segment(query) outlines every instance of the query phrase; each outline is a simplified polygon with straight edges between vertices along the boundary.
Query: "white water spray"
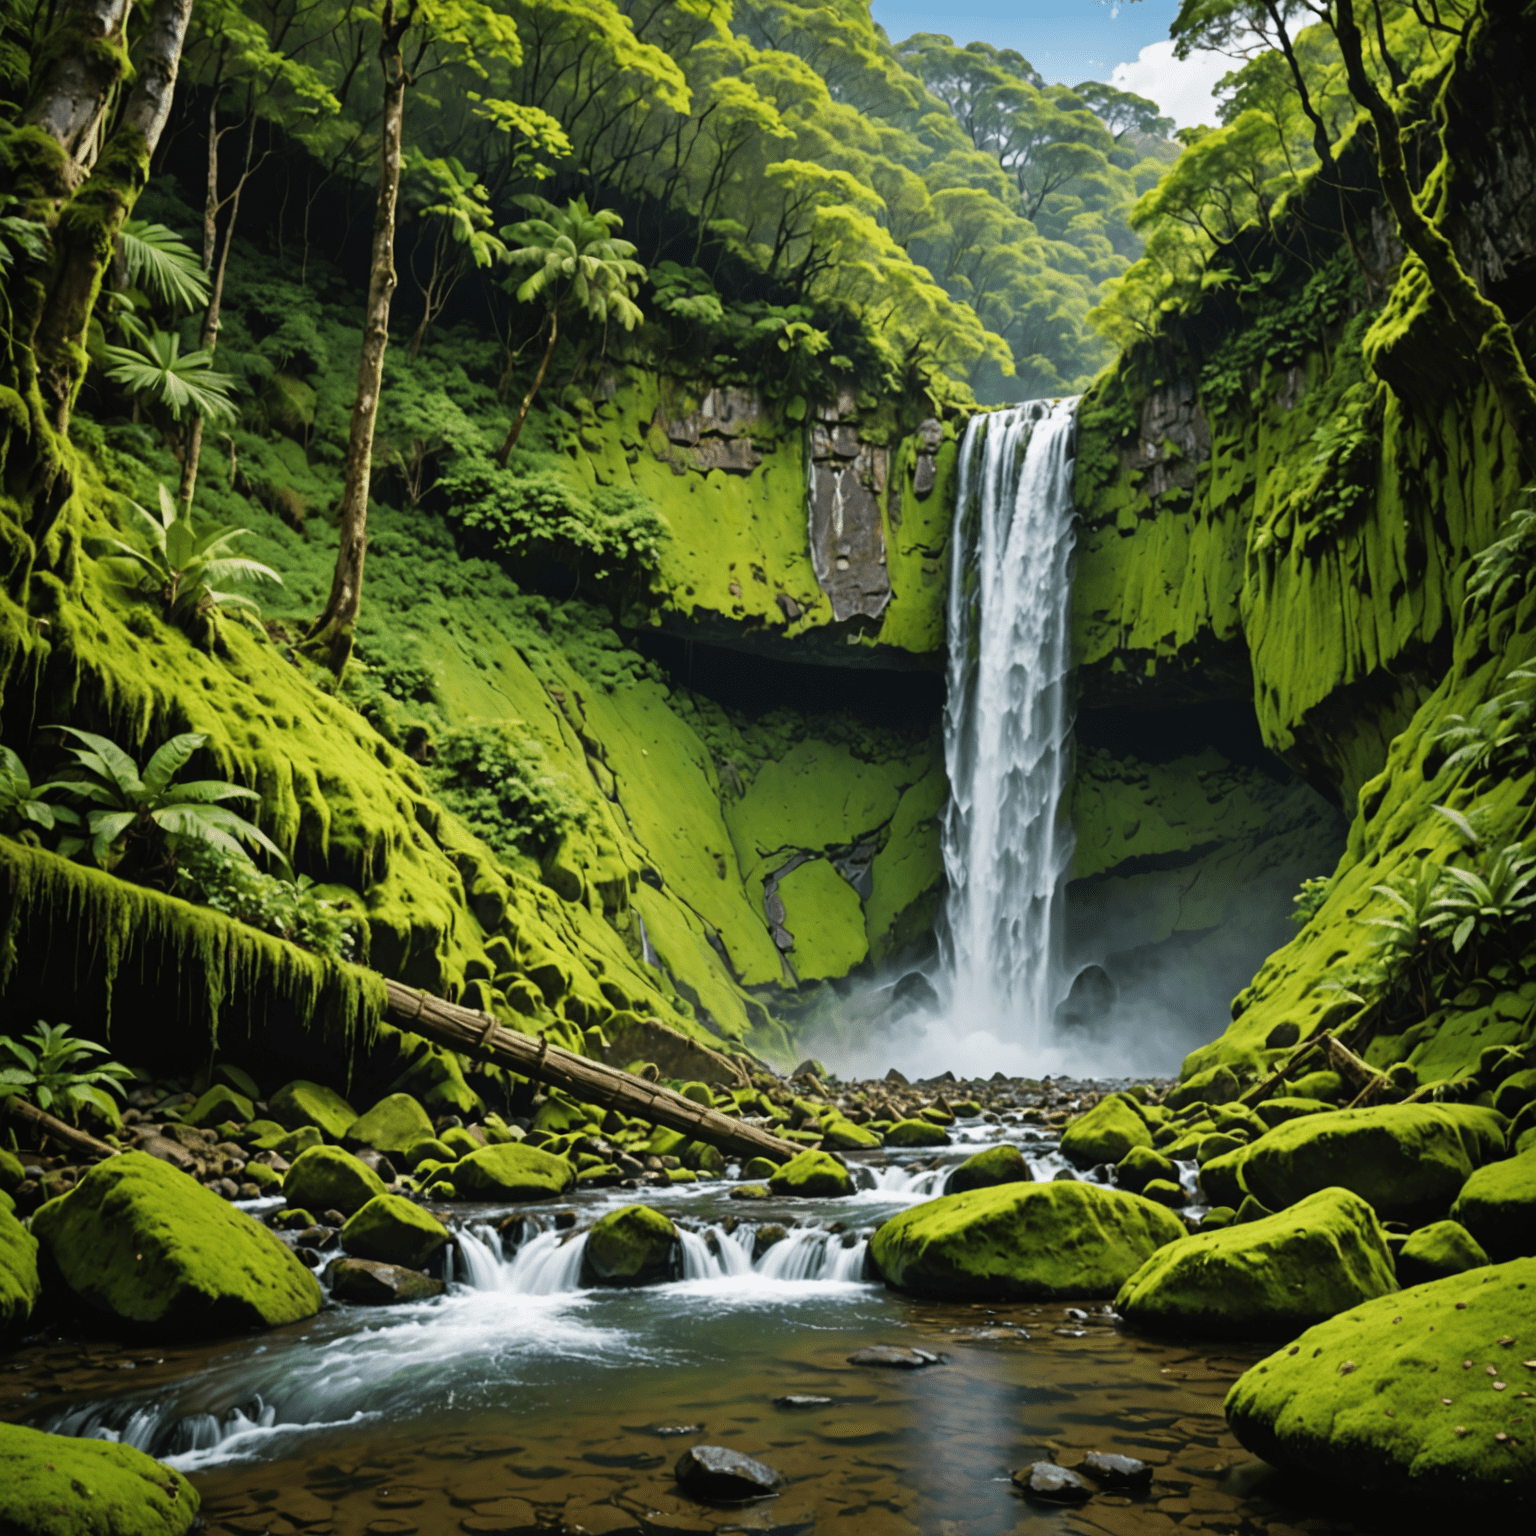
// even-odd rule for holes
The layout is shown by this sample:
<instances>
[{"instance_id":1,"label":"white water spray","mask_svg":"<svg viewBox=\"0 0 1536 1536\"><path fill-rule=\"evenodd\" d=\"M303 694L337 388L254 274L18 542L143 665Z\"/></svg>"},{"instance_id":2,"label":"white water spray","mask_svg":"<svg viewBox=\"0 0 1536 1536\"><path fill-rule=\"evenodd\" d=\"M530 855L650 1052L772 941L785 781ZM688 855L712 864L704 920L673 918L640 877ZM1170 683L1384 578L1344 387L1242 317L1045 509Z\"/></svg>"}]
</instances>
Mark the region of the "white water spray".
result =
<instances>
[{"instance_id":1,"label":"white water spray","mask_svg":"<svg viewBox=\"0 0 1536 1536\"><path fill-rule=\"evenodd\" d=\"M973 418L963 445L948 610L949 663L944 746L952 794L941 832L949 893L938 933L953 1034L984 1032L1033 1053L1052 1045L1054 1013L1063 993L1060 886L1072 851L1071 829L1061 816L1071 722L1067 699L1069 578L1075 531L1071 481L1076 400L1037 401Z\"/></svg>"}]
</instances>

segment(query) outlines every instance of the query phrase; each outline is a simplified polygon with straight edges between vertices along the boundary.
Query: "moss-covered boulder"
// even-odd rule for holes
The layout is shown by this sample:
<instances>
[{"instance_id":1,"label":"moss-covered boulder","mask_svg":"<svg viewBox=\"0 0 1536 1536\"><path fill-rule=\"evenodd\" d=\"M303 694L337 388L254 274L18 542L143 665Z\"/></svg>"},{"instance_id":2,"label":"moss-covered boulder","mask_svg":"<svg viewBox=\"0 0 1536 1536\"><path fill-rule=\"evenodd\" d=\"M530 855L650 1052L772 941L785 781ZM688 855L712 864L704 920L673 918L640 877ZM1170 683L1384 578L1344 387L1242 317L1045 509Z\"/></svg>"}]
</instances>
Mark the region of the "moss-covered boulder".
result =
<instances>
[{"instance_id":1,"label":"moss-covered boulder","mask_svg":"<svg viewBox=\"0 0 1536 1536\"><path fill-rule=\"evenodd\" d=\"M317 1146L306 1150L297 1157L285 1177L284 1194L289 1203L319 1211L333 1209L349 1215L360 1210L373 1199L385 1192L385 1185L376 1172L351 1154L337 1147Z\"/></svg>"},{"instance_id":2,"label":"moss-covered boulder","mask_svg":"<svg viewBox=\"0 0 1536 1536\"><path fill-rule=\"evenodd\" d=\"M1229 1425L1247 1450L1278 1466L1401 1497L1449 1501L1459 1508L1503 1511L1528 1506L1536 1485L1536 1434L1531 1434L1530 1386L1530 1341L1536 1337L1536 1260L1522 1259L1419 1286L1371 1301L1318 1325L1241 1376L1225 1400Z\"/></svg>"},{"instance_id":3,"label":"moss-covered boulder","mask_svg":"<svg viewBox=\"0 0 1536 1536\"><path fill-rule=\"evenodd\" d=\"M389 1084L389 1092L410 1094L434 1114L458 1114L467 1118L477 1117L484 1112L484 1102L467 1084L458 1057L440 1046L420 1042L419 1055Z\"/></svg>"},{"instance_id":4,"label":"moss-covered boulder","mask_svg":"<svg viewBox=\"0 0 1536 1536\"><path fill-rule=\"evenodd\" d=\"M677 1228L665 1214L645 1205L630 1205L603 1217L589 1230L582 1255L582 1284L625 1287L659 1284L682 1276L682 1248Z\"/></svg>"},{"instance_id":5,"label":"moss-covered boulder","mask_svg":"<svg viewBox=\"0 0 1536 1536\"><path fill-rule=\"evenodd\" d=\"M340 1231L340 1241L347 1254L420 1271L449 1240L449 1232L438 1220L408 1199L385 1193L376 1196L349 1218Z\"/></svg>"},{"instance_id":6,"label":"moss-covered boulder","mask_svg":"<svg viewBox=\"0 0 1536 1536\"><path fill-rule=\"evenodd\" d=\"M388 1154L403 1154L419 1142L432 1138L434 1133L432 1120L417 1100L405 1093L394 1093L383 1098L350 1126L344 1137L347 1146L365 1148Z\"/></svg>"},{"instance_id":7,"label":"moss-covered boulder","mask_svg":"<svg viewBox=\"0 0 1536 1536\"><path fill-rule=\"evenodd\" d=\"M492 1143L482 1133L478 1135L466 1127L451 1127L443 1131L439 1139L451 1152L455 1158L464 1157Z\"/></svg>"},{"instance_id":8,"label":"moss-covered boulder","mask_svg":"<svg viewBox=\"0 0 1536 1536\"><path fill-rule=\"evenodd\" d=\"M1062 1135L1060 1146L1061 1154L1081 1168L1104 1163L1118 1164L1134 1147L1152 1147L1154 1133L1131 1100L1122 1095L1112 1094L1070 1124Z\"/></svg>"},{"instance_id":9,"label":"moss-covered boulder","mask_svg":"<svg viewBox=\"0 0 1536 1536\"><path fill-rule=\"evenodd\" d=\"M83 1307L125 1327L181 1339L280 1325L315 1314L323 1301L318 1283L288 1247L263 1227L188 1176L143 1153L129 1152L93 1167L70 1193L43 1206L33 1218L33 1230L64 1282Z\"/></svg>"},{"instance_id":10,"label":"moss-covered boulder","mask_svg":"<svg viewBox=\"0 0 1536 1536\"><path fill-rule=\"evenodd\" d=\"M1397 1281L1383 1231L1370 1204L1345 1189L1320 1191L1281 1214L1193 1236L1160 1249L1128 1280L1116 1299L1116 1308L1130 1325L1148 1331L1208 1338L1282 1338L1358 1304L1396 1289Z\"/></svg>"},{"instance_id":11,"label":"moss-covered boulder","mask_svg":"<svg viewBox=\"0 0 1536 1536\"><path fill-rule=\"evenodd\" d=\"M442 1192L449 1179L435 1179L428 1186L428 1193L464 1200L525 1202L553 1198L565 1192L575 1181L575 1166L564 1158L519 1143L483 1147L451 1165L452 1196Z\"/></svg>"},{"instance_id":12,"label":"moss-covered boulder","mask_svg":"<svg viewBox=\"0 0 1536 1536\"><path fill-rule=\"evenodd\" d=\"M1196 1073L1170 1090L1165 1101L1169 1108L1176 1109L1199 1103L1222 1104L1236 1100L1241 1094L1241 1085L1233 1072L1223 1064Z\"/></svg>"},{"instance_id":13,"label":"moss-covered boulder","mask_svg":"<svg viewBox=\"0 0 1536 1536\"><path fill-rule=\"evenodd\" d=\"M1200 1186L1211 1204L1240 1207L1246 1197L1240 1178L1240 1170L1246 1148L1239 1148L1231 1152L1209 1159L1199 1167Z\"/></svg>"},{"instance_id":14,"label":"moss-covered boulder","mask_svg":"<svg viewBox=\"0 0 1536 1536\"><path fill-rule=\"evenodd\" d=\"M456 1153L441 1140L434 1138L429 1138L414 1143L403 1157L407 1168L414 1172L429 1162L437 1164L450 1164L456 1161Z\"/></svg>"},{"instance_id":15,"label":"moss-covered boulder","mask_svg":"<svg viewBox=\"0 0 1536 1536\"><path fill-rule=\"evenodd\" d=\"M38 1243L8 1209L0 1208L0 1345L8 1344L23 1332L41 1293L37 1261Z\"/></svg>"},{"instance_id":16,"label":"moss-covered boulder","mask_svg":"<svg viewBox=\"0 0 1536 1536\"><path fill-rule=\"evenodd\" d=\"M817 1150L808 1150L799 1154L777 1170L768 1182L770 1190L776 1195L821 1198L845 1196L853 1192L853 1180L848 1170L829 1153Z\"/></svg>"},{"instance_id":17,"label":"moss-covered boulder","mask_svg":"<svg viewBox=\"0 0 1536 1536\"><path fill-rule=\"evenodd\" d=\"M1138 1194L1153 1180L1162 1180L1179 1183L1178 1169L1172 1160L1152 1147L1140 1145L1131 1149L1116 1166L1115 1174L1117 1186Z\"/></svg>"},{"instance_id":18,"label":"moss-covered boulder","mask_svg":"<svg viewBox=\"0 0 1536 1536\"><path fill-rule=\"evenodd\" d=\"M339 1094L321 1085L304 1080L295 1080L277 1090L268 1102L270 1117L291 1131L307 1126L318 1128L330 1141L340 1142L358 1117L356 1112Z\"/></svg>"},{"instance_id":19,"label":"moss-covered boulder","mask_svg":"<svg viewBox=\"0 0 1536 1536\"><path fill-rule=\"evenodd\" d=\"M13 1192L24 1179L24 1170L20 1159L8 1149L0 1147L0 1191Z\"/></svg>"},{"instance_id":20,"label":"moss-covered boulder","mask_svg":"<svg viewBox=\"0 0 1536 1536\"><path fill-rule=\"evenodd\" d=\"M1451 1208L1451 1218L1463 1225L1494 1262L1536 1256L1536 1147L1510 1158L1486 1165L1469 1177Z\"/></svg>"},{"instance_id":21,"label":"moss-covered boulder","mask_svg":"<svg viewBox=\"0 0 1536 1536\"><path fill-rule=\"evenodd\" d=\"M1489 1257L1467 1229L1457 1221L1446 1220L1423 1227L1408 1235L1396 1252L1395 1263L1399 1284L1406 1287L1451 1277L1489 1264Z\"/></svg>"},{"instance_id":22,"label":"moss-covered boulder","mask_svg":"<svg viewBox=\"0 0 1536 1536\"><path fill-rule=\"evenodd\" d=\"M216 1126L225 1121L248 1122L254 1117L254 1106L251 1100L226 1085L217 1084L204 1093L182 1117L183 1123L199 1128Z\"/></svg>"},{"instance_id":23,"label":"moss-covered boulder","mask_svg":"<svg viewBox=\"0 0 1536 1536\"><path fill-rule=\"evenodd\" d=\"M974 1154L951 1171L944 1186L946 1194L957 1194L970 1190L1031 1181L1034 1176L1017 1146L1004 1143Z\"/></svg>"},{"instance_id":24,"label":"moss-covered boulder","mask_svg":"<svg viewBox=\"0 0 1536 1536\"><path fill-rule=\"evenodd\" d=\"M1503 1155L1505 1121L1491 1109L1468 1105L1399 1104L1351 1110L1293 1120L1271 1130L1238 1154L1238 1176L1244 1189L1276 1212L1321 1189L1335 1186L1350 1189L1370 1202L1380 1218L1419 1225L1445 1216L1462 1187L1477 1168Z\"/></svg>"},{"instance_id":25,"label":"moss-covered boulder","mask_svg":"<svg viewBox=\"0 0 1536 1536\"><path fill-rule=\"evenodd\" d=\"M966 1299L1049 1300L1068 1298L1111 1298L1160 1246L1185 1237L1185 1225L1169 1211L1138 1196L1074 1180L1048 1183L1013 1184L945 1196L897 1215L877 1230L869 1247L870 1261L880 1277L893 1287L925 1295Z\"/></svg>"},{"instance_id":26,"label":"moss-covered boulder","mask_svg":"<svg viewBox=\"0 0 1536 1536\"><path fill-rule=\"evenodd\" d=\"M1331 1106L1319 1100L1297 1098L1293 1096L1279 1096L1262 1101L1256 1107L1255 1114L1269 1128L1297 1118L1331 1112Z\"/></svg>"},{"instance_id":27,"label":"moss-covered boulder","mask_svg":"<svg viewBox=\"0 0 1536 1536\"><path fill-rule=\"evenodd\" d=\"M845 1151L873 1150L883 1146L882 1138L878 1133L844 1118L832 1116L823 1118L822 1145L830 1149Z\"/></svg>"},{"instance_id":28,"label":"moss-covered boulder","mask_svg":"<svg viewBox=\"0 0 1536 1536\"><path fill-rule=\"evenodd\" d=\"M12 1424L0 1423L0 1528L10 1536L181 1536L197 1523L201 1496L181 1474L126 1444L56 1435Z\"/></svg>"},{"instance_id":29,"label":"moss-covered boulder","mask_svg":"<svg viewBox=\"0 0 1536 1536\"><path fill-rule=\"evenodd\" d=\"M890 1148L907 1149L949 1146L952 1139L943 1127L921 1119L904 1119L894 1122L884 1134L884 1145Z\"/></svg>"},{"instance_id":30,"label":"moss-covered boulder","mask_svg":"<svg viewBox=\"0 0 1536 1536\"><path fill-rule=\"evenodd\" d=\"M1329 1105L1336 1104L1344 1099L1347 1086L1341 1074L1330 1069L1325 1069L1306 1074L1296 1079L1288 1089L1288 1096L1299 1099L1317 1101Z\"/></svg>"}]
</instances>

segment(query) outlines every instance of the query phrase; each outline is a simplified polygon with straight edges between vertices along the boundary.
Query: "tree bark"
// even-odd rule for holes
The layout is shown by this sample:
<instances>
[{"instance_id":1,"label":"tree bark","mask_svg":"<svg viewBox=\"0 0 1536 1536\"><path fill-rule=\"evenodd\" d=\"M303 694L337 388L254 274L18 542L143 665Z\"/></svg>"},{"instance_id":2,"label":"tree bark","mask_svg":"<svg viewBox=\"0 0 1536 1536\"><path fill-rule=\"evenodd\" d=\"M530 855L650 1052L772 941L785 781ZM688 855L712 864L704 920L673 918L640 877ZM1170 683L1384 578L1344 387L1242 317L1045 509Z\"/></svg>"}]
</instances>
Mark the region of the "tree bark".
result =
<instances>
[{"instance_id":1,"label":"tree bark","mask_svg":"<svg viewBox=\"0 0 1536 1536\"><path fill-rule=\"evenodd\" d=\"M1501 309L1484 295L1459 262L1451 242L1419 205L1408 177L1397 115L1365 68L1363 38L1354 15L1353 0L1336 0L1334 30L1342 52L1351 95L1370 113L1375 130L1379 176L1404 244L1423 264L1437 295L1445 303L1494 392L1517 447L1524 475L1536 475L1536 386L1522 358L1512 330Z\"/></svg>"},{"instance_id":2,"label":"tree bark","mask_svg":"<svg viewBox=\"0 0 1536 1536\"><path fill-rule=\"evenodd\" d=\"M558 308L550 313L550 337L539 369L531 387L523 399L517 416L497 456L497 464L504 469L519 438L534 399L545 378L557 340L558 320Z\"/></svg>"},{"instance_id":3,"label":"tree bark","mask_svg":"<svg viewBox=\"0 0 1536 1536\"><path fill-rule=\"evenodd\" d=\"M543 1037L532 1037L500 1026L494 1016L457 1006L386 980L385 1020L468 1056L492 1060L519 1073L559 1088L583 1102L618 1111L672 1129L745 1159L759 1155L781 1163L805 1148L691 1100L667 1088L548 1043Z\"/></svg>"},{"instance_id":4,"label":"tree bark","mask_svg":"<svg viewBox=\"0 0 1536 1536\"><path fill-rule=\"evenodd\" d=\"M51 1137L78 1153L82 1153L95 1157L116 1156L120 1149L100 1140L44 1111L17 1096L10 1096L0 1101L0 1112L14 1122Z\"/></svg>"},{"instance_id":5,"label":"tree bark","mask_svg":"<svg viewBox=\"0 0 1536 1536\"><path fill-rule=\"evenodd\" d=\"M364 336L359 362L357 392L352 413L340 518L340 540L332 587L325 609L309 630L302 648L340 677L350 656L360 604L367 541L366 524L372 468L373 444L392 296L397 285L394 250L401 169L404 101L410 78L405 69L401 44L410 19L399 21L393 0L385 0L380 51L384 77L384 104L381 151L381 174L376 209Z\"/></svg>"}]
</instances>

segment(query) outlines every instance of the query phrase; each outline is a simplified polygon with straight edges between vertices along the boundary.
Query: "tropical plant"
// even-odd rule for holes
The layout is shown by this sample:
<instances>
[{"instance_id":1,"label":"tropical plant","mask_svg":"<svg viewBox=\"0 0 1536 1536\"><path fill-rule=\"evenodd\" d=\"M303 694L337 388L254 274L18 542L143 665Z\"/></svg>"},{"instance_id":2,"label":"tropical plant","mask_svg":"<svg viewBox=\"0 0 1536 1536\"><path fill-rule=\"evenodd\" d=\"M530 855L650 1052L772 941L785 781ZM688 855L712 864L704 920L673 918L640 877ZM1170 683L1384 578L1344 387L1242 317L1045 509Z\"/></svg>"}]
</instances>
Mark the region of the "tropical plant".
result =
<instances>
[{"instance_id":1,"label":"tropical plant","mask_svg":"<svg viewBox=\"0 0 1536 1536\"><path fill-rule=\"evenodd\" d=\"M1474 557L1474 573L1468 585L1469 596L1494 608L1514 607L1536 579L1536 487L1528 486L1522 491L1522 501L1508 518L1508 532Z\"/></svg>"},{"instance_id":2,"label":"tropical plant","mask_svg":"<svg viewBox=\"0 0 1536 1536\"><path fill-rule=\"evenodd\" d=\"M1436 743L1449 751L1440 772L1466 771L1474 780L1495 769L1507 770L1528 763L1536 753L1536 685L1536 669L1526 668L1511 671L1504 680L1508 686L1467 715L1448 715L1443 728L1434 738Z\"/></svg>"},{"instance_id":3,"label":"tropical plant","mask_svg":"<svg viewBox=\"0 0 1536 1536\"><path fill-rule=\"evenodd\" d=\"M256 791L221 780L174 781L208 737L199 733L183 733L170 739L154 753L142 770L124 750L107 738L68 726L53 727L84 744L68 749L73 762L61 772L60 783L86 810L84 833L65 835L57 851L68 857L86 851L99 866L111 870L125 864L132 872L153 876L174 872L179 844L186 842L208 844L244 858L244 844L262 848L287 869L286 856L258 827L226 807L229 801L261 802Z\"/></svg>"},{"instance_id":4,"label":"tropical plant","mask_svg":"<svg viewBox=\"0 0 1536 1536\"><path fill-rule=\"evenodd\" d=\"M175 231L162 224L129 218L124 224L118 239L129 284L142 290L168 309L190 311L208 303L209 280L197 255Z\"/></svg>"},{"instance_id":5,"label":"tropical plant","mask_svg":"<svg viewBox=\"0 0 1536 1536\"><path fill-rule=\"evenodd\" d=\"M54 782L33 786L29 773L20 757L8 747L0 746L0 831L12 835L29 832L32 826L49 832L57 826L79 826L79 817L70 808L50 803L43 796L64 786Z\"/></svg>"},{"instance_id":6,"label":"tropical plant","mask_svg":"<svg viewBox=\"0 0 1536 1536\"><path fill-rule=\"evenodd\" d=\"M221 589L227 584L260 581L282 584L282 578L273 568L232 552L235 541L247 535L249 530L198 524L188 509L179 507L164 484L158 487L159 516L130 500L128 504L145 535L145 546L134 545L116 538L87 539L86 551L103 559L124 587L158 601L166 618L194 631L201 626L206 643L218 638L218 614L225 611L259 612L253 599Z\"/></svg>"},{"instance_id":7,"label":"tropical plant","mask_svg":"<svg viewBox=\"0 0 1536 1536\"><path fill-rule=\"evenodd\" d=\"M1430 939L1449 942L1452 952L1458 956L1472 943L1479 974L1495 957L1488 952L1497 948L1501 958L1515 958L1522 951L1526 927L1536 915L1536 858L1516 842L1499 850L1480 872L1451 865L1443 870L1444 877L1423 926Z\"/></svg>"},{"instance_id":8,"label":"tropical plant","mask_svg":"<svg viewBox=\"0 0 1536 1536\"><path fill-rule=\"evenodd\" d=\"M563 211L538 196L524 195L516 200L534 216L502 229L501 237L513 245L507 258L513 265L534 268L514 291L519 303L543 303L548 339L541 363L496 459L504 469L546 374L557 342L561 316L570 308L605 326L612 319L630 331L644 318L634 299L647 270L634 258L635 245L612 234L622 223L622 216L610 209L591 212L584 196L571 200Z\"/></svg>"},{"instance_id":9,"label":"tropical plant","mask_svg":"<svg viewBox=\"0 0 1536 1536\"><path fill-rule=\"evenodd\" d=\"M47 226L5 211L20 200L10 194L0 194L0 276L6 274L20 256L38 262L47 260L50 247L50 236Z\"/></svg>"},{"instance_id":10,"label":"tropical plant","mask_svg":"<svg viewBox=\"0 0 1536 1536\"><path fill-rule=\"evenodd\" d=\"M0 1046L17 1064L0 1068L0 1094L13 1093L30 1101L40 1110L60 1113L62 1117L77 1123L83 1109L91 1108L114 1125L120 1121L119 1109L107 1090L121 1092L121 1083L134 1077L130 1069L110 1059L86 1068L83 1064L88 1057L106 1055L106 1048L97 1043L71 1037L67 1024L51 1025L39 1021L38 1030L23 1041L0 1036Z\"/></svg>"},{"instance_id":11,"label":"tropical plant","mask_svg":"<svg viewBox=\"0 0 1536 1536\"><path fill-rule=\"evenodd\" d=\"M140 335L138 347L105 346L102 353L110 365L106 375L130 393L164 409L177 421L189 410L210 420L233 422L239 414L231 398L237 383L233 376L214 370L212 351L201 349L182 354L179 334L155 329Z\"/></svg>"}]
</instances>

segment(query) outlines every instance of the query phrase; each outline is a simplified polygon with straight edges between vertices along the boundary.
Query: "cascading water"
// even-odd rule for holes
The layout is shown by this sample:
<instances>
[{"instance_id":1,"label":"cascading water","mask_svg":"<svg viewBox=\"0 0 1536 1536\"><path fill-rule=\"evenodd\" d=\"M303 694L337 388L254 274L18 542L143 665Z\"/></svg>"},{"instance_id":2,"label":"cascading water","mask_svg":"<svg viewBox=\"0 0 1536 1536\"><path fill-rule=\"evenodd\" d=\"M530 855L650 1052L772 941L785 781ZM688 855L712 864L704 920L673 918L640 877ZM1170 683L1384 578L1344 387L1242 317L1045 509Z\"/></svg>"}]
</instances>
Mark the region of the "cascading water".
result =
<instances>
[{"instance_id":1,"label":"cascading water","mask_svg":"<svg viewBox=\"0 0 1536 1536\"><path fill-rule=\"evenodd\" d=\"M1050 1045L1055 1009L1062 996L1060 887L1072 846L1070 829L1058 813L1067 775L1071 720L1067 697L1069 575L1076 534L1071 490L1076 400L1030 402L973 419L963 445L948 610L949 665L944 748L952 793L941 832L949 895L938 931L951 1032L982 1033L1034 1053Z\"/></svg>"}]
</instances>

